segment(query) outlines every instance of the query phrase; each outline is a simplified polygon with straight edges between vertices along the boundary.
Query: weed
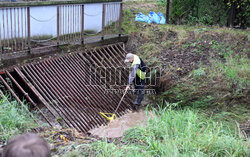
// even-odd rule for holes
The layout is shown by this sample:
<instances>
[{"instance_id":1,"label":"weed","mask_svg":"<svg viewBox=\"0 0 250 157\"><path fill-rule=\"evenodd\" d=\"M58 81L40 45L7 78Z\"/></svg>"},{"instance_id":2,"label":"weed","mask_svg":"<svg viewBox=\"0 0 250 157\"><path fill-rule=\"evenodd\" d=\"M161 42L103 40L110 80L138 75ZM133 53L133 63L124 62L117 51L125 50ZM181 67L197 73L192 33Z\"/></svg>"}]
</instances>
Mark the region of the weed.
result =
<instances>
[{"instance_id":1,"label":"weed","mask_svg":"<svg viewBox=\"0 0 250 157\"><path fill-rule=\"evenodd\" d=\"M141 58L145 60L150 59L154 56L156 56L160 54L161 53L161 49L157 44L153 43L146 43L141 46L137 48L139 49L137 50L140 54ZM154 60L155 61L157 61L156 57Z\"/></svg>"},{"instance_id":2,"label":"weed","mask_svg":"<svg viewBox=\"0 0 250 157\"><path fill-rule=\"evenodd\" d=\"M34 121L30 118L29 114L27 114L26 109L25 109L19 104L15 101L9 102L6 97L4 97L1 99L0 106L0 136L2 140L7 142L9 139L18 134L29 130L34 127L36 127L36 125Z\"/></svg>"},{"instance_id":3,"label":"weed","mask_svg":"<svg viewBox=\"0 0 250 157\"><path fill-rule=\"evenodd\" d=\"M193 71L193 75L194 77L198 77L205 76L206 75L206 71L205 73L204 68L200 67L201 68L196 69Z\"/></svg>"},{"instance_id":4,"label":"weed","mask_svg":"<svg viewBox=\"0 0 250 157\"><path fill-rule=\"evenodd\" d=\"M224 123L217 122L210 118L194 110L189 109L177 110L167 109L166 107L158 110L154 110L156 116L148 120L148 123L146 127L142 127L142 126L128 130L120 142L116 141L109 143L105 140L83 145L69 154L65 154L68 156L120 156L195 156L247 156L247 143L243 140L238 132L231 131Z\"/></svg>"},{"instance_id":5,"label":"weed","mask_svg":"<svg viewBox=\"0 0 250 157\"><path fill-rule=\"evenodd\" d=\"M36 35L31 37L33 41L34 40L47 40L53 38L53 36L51 35Z\"/></svg>"},{"instance_id":6,"label":"weed","mask_svg":"<svg viewBox=\"0 0 250 157\"><path fill-rule=\"evenodd\" d=\"M248 86L250 85L249 74L250 76L249 65L249 58L248 60L247 56L242 56L240 59L238 55L237 55L233 57L232 56L228 56L226 59L226 64L221 63L223 62L218 62L217 66L221 72L225 74L226 78L233 81L233 83L238 84L240 88L243 88L244 85Z\"/></svg>"}]
</instances>

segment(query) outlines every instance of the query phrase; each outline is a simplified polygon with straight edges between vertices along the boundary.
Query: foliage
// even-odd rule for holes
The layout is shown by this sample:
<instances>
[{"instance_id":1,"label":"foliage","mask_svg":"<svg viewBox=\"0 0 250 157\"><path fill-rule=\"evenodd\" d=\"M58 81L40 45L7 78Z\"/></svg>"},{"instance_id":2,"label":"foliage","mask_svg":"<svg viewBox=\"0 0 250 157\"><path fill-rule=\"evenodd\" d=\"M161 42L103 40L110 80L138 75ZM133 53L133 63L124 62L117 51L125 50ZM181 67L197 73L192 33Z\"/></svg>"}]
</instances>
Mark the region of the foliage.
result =
<instances>
[{"instance_id":1,"label":"foliage","mask_svg":"<svg viewBox=\"0 0 250 157\"><path fill-rule=\"evenodd\" d=\"M227 8L231 9L235 9L236 15L234 22L233 20L233 25L237 25L243 28L245 28L250 25L250 1L248 0L224 0L225 3L226 1L227 7Z\"/></svg>"},{"instance_id":2,"label":"foliage","mask_svg":"<svg viewBox=\"0 0 250 157\"><path fill-rule=\"evenodd\" d=\"M171 7L170 5L171 15L170 13L171 22L175 24L189 24L196 25L194 24L213 25L217 25L224 26L228 25L228 19L233 17L229 16L231 11L235 9L236 16L234 20L234 24L232 25L238 25L243 28L250 25L250 9L249 4L250 4L248 0L239 1L235 0L211 0L207 1L197 0L174 0L170 3ZM157 4L160 6L166 6L166 0L157 0Z\"/></svg>"},{"instance_id":3,"label":"foliage","mask_svg":"<svg viewBox=\"0 0 250 157\"><path fill-rule=\"evenodd\" d=\"M26 109L19 104L19 103L15 101L9 102L6 97L3 97L0 102L0 136L1 140L5 141L6 142L11 138L16 135L30 130L32 128L37 126L27 113L27 109Z\"/></svg>"},{"instance_id":4,"label":"foliage","mask_svg":"<svg viewBox=\"0 0 250 157\"><path fill-rule=\"evenodd\" d=\"M164 108L154 111L157 116L150 119L146 127L138 127L127 131L120 142L117 141L110 143L106 141L99 141L83 145L69 154L65 156L139 156L214 156L247 156L247 143L242 138L240 133L232 131L225 125L223 123L219 123L191 109L179 110L175 110Z\"/></svg>"},{"instance_id":5,"label":"foliage","mask_svg":"<svg viewBox=\"0 0 250 157\"><path fill-rule=\"evenodd\" d=\"M224 4L223 0L218 1L214 0L209 1L191 0L184 1L180 0L174 0L171 4L171 12L170 16L173 23L182 24L198 24L213 25L217 24L222 25L226 25L227 19L227 9ZM216 12L216 14L213 13Z\"/></svg>"},{"instance_id":6,"label":"foliage","mask_svg":"<svg viewBox=\"0 0 250 157\"><path fill-rule=\"evenodd\" d=\"M237 55L233 57L231 56L226 59L226 64L224 64L221 62L217 63L219 64L217 65L221 72L224 73L227 79L233 81L234 84L238 84L239 86L238 90L242 88L246 87L250 85L249 74L250 76L249 65L249 58L248 60L247 56L239 57L239 55Z\"/></svg>"},{"instance_id":7,"label":"foliage","mask_svg":"<svg viewBox=\"0 0 250 157\"><path fill-rule=\"evenodd\" d=\"M123 34L130 34L132 32L137 30L138 28L133 24L134 22L134 17L135 17L131 11L131 10L128 9L123 11L123 17L124 15L123 20L122 26L123 30Z\"/></svg>"}]
</instances>

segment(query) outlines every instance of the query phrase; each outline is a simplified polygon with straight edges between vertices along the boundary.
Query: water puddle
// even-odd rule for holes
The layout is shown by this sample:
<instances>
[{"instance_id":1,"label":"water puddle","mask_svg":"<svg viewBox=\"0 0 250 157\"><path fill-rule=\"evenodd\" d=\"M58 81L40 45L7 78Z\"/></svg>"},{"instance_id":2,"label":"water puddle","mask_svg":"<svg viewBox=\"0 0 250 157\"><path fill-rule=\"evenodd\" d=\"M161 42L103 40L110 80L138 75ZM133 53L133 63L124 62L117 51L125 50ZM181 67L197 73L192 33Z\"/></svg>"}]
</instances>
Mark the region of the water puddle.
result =
<instances>
[{"instance_id":1,"label":"water puddle","mask_svg":"<svg viewBox=\"0 0 250 157\"><path fill-rule=\"evenodd\" d=\"M120 137L123 135L124 131L129 129L133 127L140 126L140 125L145 126L148 120L148 118L153 117L153 113L151 112L142 111L136 112L129 111L129 112L118 119L111 121L108 125L104 126L100 126L99 128L95 128L89 131L92 135L95 135L101 137L113 138Z\"/></svg>"}]
</instances>

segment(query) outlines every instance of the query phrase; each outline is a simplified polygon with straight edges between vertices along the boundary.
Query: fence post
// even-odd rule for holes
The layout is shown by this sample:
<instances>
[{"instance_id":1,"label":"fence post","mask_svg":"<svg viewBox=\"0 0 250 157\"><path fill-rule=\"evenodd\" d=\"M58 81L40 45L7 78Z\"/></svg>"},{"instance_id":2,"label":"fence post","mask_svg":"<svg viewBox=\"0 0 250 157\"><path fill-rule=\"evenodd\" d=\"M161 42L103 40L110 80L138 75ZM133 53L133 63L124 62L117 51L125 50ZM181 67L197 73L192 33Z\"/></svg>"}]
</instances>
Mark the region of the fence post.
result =
<instances>
[{"instance_id":1,"label":"fence post","mask_svg":"<svg viewBox=\"0 0 250 157\"><path fill-rule=\"evenodd\" d=\"M84 44L84 5L81 5L82 14L80 15L82 16L81 23L81 44Z\"/></svg>"},{"instance_id":2,"label":"fence post","mask_svg":"<svg viewBox=\"0 0 250 157\"><path fill-rule=\"evenodd\" d=\"M0 27L0 61L2 61L2 49L3 51L2 43L2 39L1 28L1 24ZM3 12L2 8L0 8L0 12L1 10ZM3 13L2 12L2 14L3 14Z\"/></svg>"},{"instance_id":3,"label":"fence post","mask_svg":"<svg viewBox=\"0 0 250 157\"><path fill-rule=\"evenodd\" d=\"M119 38L121 36L122 32L122 20L123 6L122 8L123 5L121 1L120 6L120 10L119 23Z\"/></svg>"},{"instance_id":4,"label":"fence post","mask_svg":"<svg viewBox=\"0 0 250 157\"><path fill-rule=\"evenodd\" d=\"M104 33L105 25L105 4L103 3L102 17L102 35L101 40L105 40L104 39L105 31Z\"/></svg>"},{"instance_id":5,"label":"fence post","mask_svg":"<svg viewBox=\"0 0 250 157\"><path fill-rule=\"evenodd\" d=\"M30 7L27 7L27 20L28 34L28 52L31 53L31 43L30 34L31 36L30 31L31 33L30 28Z\"/></svg>"},{"instance_id":6,"label":"fence post","mask_svg":"<svg viewBox=\"0 0 250 157\"><path fill-rule=\"evenodd\" d=\"M59 45L60 37L60 7L61 6L57 5L57 47Z\"/></svg>"},{"instance_id":7,"label":"fence post","mask_svg":"<svg viewBox=\"0 0 250 157\"><path fill-rule=\"evenodd\" d=\"M166 23L169 23L169 12L170 4L170 0L167 0L166 7Z\"/></svg>"}]
</instances>

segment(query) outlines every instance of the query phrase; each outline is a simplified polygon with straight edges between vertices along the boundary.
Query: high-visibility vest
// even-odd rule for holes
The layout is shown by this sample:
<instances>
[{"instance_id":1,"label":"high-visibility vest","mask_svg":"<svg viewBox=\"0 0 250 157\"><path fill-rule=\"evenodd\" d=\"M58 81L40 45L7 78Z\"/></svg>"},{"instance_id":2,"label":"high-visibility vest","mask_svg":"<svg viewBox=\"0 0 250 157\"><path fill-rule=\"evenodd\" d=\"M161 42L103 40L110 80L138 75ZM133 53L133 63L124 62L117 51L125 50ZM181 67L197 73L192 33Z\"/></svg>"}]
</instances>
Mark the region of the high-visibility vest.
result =
<instances>
[{"instance_id":1,"label":"high-visibility vest","mask_svg":"<svg viewBox=\"0 0 250 157\"><path fill-rule=\"evenodd\" d=\"M135 55L134 54L134 59L131 65L132 68L135 64L139 64L139 66L136 71L137 76L141 79L144 80L146 75L146 66L142 60L141 60L139 56Z\"/></svg>"}]
</instances>

